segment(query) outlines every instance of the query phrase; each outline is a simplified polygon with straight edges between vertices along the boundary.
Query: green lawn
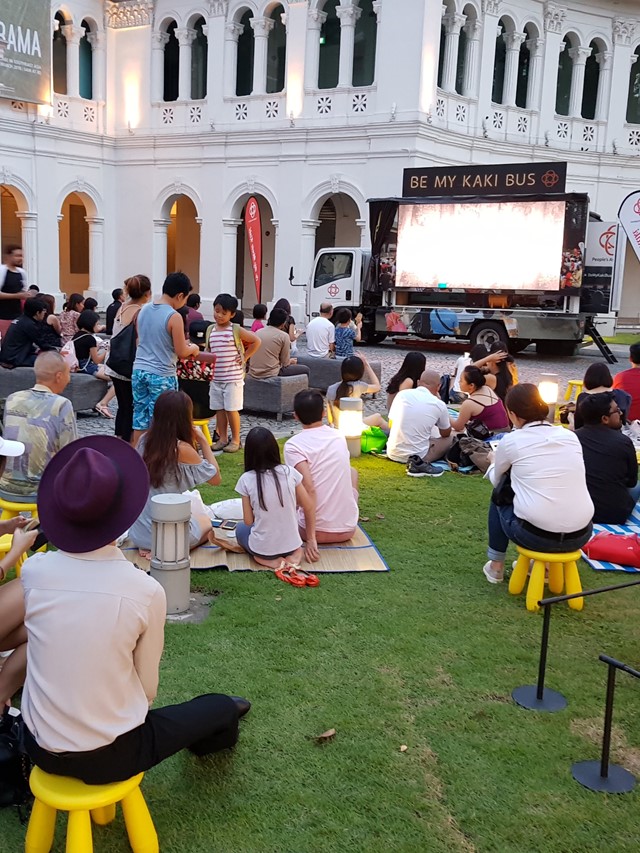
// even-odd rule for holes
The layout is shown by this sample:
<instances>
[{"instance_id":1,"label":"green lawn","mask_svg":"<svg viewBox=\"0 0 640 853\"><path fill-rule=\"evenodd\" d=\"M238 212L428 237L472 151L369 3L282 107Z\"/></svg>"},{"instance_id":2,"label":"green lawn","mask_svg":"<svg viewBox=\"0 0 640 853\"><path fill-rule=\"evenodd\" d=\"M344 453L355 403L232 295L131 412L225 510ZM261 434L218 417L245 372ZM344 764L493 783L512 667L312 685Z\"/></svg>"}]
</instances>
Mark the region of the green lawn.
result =
<instances>
[{"instance_id":1,"label":"green lawn","mask_svg":"<svg viewBox=\"0 0 640 853\"><path fill-rule=\"evenodd\" d=\"M640 333L619 333L612 337L604 337L605 342L609 344L628 345L640 342Z\"/></svg>"},{"instance_id":2,"label":"green lawn","mask_svg":"<svg viewBox=\"0 0 640 853\"><path fill-rule=\"evenodd\" d=\"M369 457L355 461L361 475L362 513L373 520L365 525L393 570L388 574L322 577L320 588L299 590L278 582L271 574L205 574L193 576L198 589L218 593L209 619L200 626L168 626L159 703L175 702L212 689L247 695L254 703L234 754L201 761L182 753L147 774L143 788L161 839L161 851L179 853L437 853L441 851L548 851L569 853L637 851L638 795L604 796L586 791L571 779L571 761L598 757L606 671L596 658L603 651L637 665L640 589L588 599L582 614L558 605L552 620L548 683L566 694L570 707L557 715L541 715L519 709L509 698L512 687L535 680L542 618L527 612L522 598L509 598L506 586L489 586L482 575L488 484L479 478L447 474L438 480L410 480L402 467ZM639 685L623 675L619 680L615 721L615 757L640 773ZM95 829L96 851L127 851L120 817L114 825ZM0 813L0 849L21 850L23 832L13 812ZM242 459L222 456L224 487L204 490L208 499L231 496ZM597 575L584 565L581 572L586 588L628 578ZM334 740L320 747L311 738L332 727L338 730ZM55 850L64 850L60 828Z\"/></svg>"}]
</instances>

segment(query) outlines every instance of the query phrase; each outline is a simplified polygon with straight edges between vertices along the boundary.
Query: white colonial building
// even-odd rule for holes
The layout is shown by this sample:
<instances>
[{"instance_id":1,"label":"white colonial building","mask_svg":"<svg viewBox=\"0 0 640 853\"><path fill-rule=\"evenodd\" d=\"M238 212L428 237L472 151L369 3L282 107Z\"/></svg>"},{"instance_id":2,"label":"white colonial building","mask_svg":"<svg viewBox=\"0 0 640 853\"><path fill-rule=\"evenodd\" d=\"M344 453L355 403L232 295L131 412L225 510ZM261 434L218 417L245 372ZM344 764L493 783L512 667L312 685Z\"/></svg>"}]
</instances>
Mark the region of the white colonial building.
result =
<instances>
[{"instance_id":1,"label":"white colonial building","mask_svg":"<svg viewBox=\"0 0 640 853\"><path fill-rule=\"evenodd\" d=\"M369 243L367 197L400 195L404 167L568 160L568 190L586 192L603 220L614 219L623 196L640 187L640 11L638 0L443 0L253 0L71 0L52 4L53 93L51 106L34 106L0 91L1 244L22 243L29 280L49 292L95 291L102 299L129 274L148 272L157 291L168 269L186 270L206 302L222 290L234 292L250 307L256 299L243 222L245 201L256 195L262 212L264 301L284 295L298 305L317 248ZM622 315L640 316L640 267L628 251Z\"/></svg>"}]
</instances>

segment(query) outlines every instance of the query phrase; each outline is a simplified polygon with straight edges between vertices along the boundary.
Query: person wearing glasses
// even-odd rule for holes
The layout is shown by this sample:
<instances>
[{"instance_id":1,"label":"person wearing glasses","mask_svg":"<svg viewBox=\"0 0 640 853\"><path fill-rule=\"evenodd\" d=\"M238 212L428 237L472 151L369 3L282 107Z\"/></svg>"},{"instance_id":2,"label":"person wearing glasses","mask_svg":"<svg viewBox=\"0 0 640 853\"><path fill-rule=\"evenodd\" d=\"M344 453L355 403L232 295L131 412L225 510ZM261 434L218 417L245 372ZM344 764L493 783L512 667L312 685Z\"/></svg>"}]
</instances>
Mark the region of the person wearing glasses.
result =
<instances>
[{"instance_id":1,"label":"person wearing glasses","mask_svg":"<svg viewBox=\"0 0 640 853\"><path fill-rule=\"evenodd\" d=\"M640 496L640 486L638 482L638 465L635 448L630 438L621 432L622 412L612 391L595 394L586 394L579 400L577 412L583 425L575 433L581 444L585 466L587 488L594 505L594 522L605 524L624 524L628 518Z\"/></svg>"}]
</instances>

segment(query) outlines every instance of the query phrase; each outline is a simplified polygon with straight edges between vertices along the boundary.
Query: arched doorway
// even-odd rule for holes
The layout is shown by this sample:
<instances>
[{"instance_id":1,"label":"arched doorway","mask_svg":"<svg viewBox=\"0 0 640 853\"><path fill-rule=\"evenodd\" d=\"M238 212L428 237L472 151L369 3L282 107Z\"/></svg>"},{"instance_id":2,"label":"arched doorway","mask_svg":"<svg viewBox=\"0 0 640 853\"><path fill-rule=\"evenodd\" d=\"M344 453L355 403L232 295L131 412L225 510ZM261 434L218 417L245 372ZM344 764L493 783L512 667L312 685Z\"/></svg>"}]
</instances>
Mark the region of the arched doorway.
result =
<instances>
[{"instance_id":1,"label":"arched doorway","mask_svg":"<svg viewBox=\"0 0 640 853\"><path fill-rule=\"evenodd\" d=\"M90 250L89 227L87 220L88 212L83 199L78 193L72 192L65 197L61 208L59 226L59 286L61 291L68 295L72 293L82 293L90 288Z\"/></svg>"},{"instance_id":2,"label":"arched doorway","mask_svg":"<svg viewBox=\"0 0 640 853\"><path fill-rule=\"evenodd\" d=\"M315 254L321 249L339 246L346 247L359 247L361 243L361 229L357 222L360 217L358 208L354 200L349 196L343 193L338 193L330 196L320 203L319 211L316 218L320 223L316 229Z\"/></svg>"},{"instance_id":3,"label":"arched doorway","mask_svg":"<svg viewBox=\"0 0 640 853\"><path fill-rule=\"evenodd\" d=\"M170 223L167 228L167 272L182 271L190 278L194 290L199 291L200 245L200 225L196 208L191 198L185 195L180 195L173 199L170 210Z\"/></svg>"},{"instance_id":4,"label":"arched doorway","mask_svg":"<svg viewBox=\"0 0 640 853\"><path fill-rule=\"evenodd\" d=\"M18 211L18 200L8 187L0 184L0 243L3 255L8 245L22 245L22 233L21 222L17 215Z\"/></svg>"},{"instance_id":5,"label":"arched doorway","mask_svg":"<svg viewBox=\"0 0 640 853\"><path fill-rule=\"evenodd\" d=\"M236 288L235 293L245 310L249 309L259 301L265 304L273 299L274 289L275 246L276 242L275 227L272 222L274 214L270 204L264 196L255 194L260 211L262 231L262 272L260 301L257 296L250 252L244 221L245 217L245 208L248 196L243 199L241 211L239 218L241 222L237 229L236 252Z\"/></svg>"}]
</instances>

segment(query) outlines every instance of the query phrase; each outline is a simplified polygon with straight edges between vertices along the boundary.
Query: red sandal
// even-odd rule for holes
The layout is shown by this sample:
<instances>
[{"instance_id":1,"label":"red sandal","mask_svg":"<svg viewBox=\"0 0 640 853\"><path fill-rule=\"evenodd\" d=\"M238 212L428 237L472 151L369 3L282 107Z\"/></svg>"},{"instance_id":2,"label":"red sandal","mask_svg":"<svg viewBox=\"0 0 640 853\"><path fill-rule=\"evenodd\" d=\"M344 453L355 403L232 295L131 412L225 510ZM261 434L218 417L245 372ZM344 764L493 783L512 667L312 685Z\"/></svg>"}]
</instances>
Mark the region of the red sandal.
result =
<instances>
[{"instance_id":1,"label":"red sandal","mask_svg":"<svg viewBox=\"0 0 640 853\"><path fill-rule=\"evenodd\" d=\"M306 586L311 587L318 587L320 583L318 576L314 574L301 569L296 566L296 572L298 576L304 579Z\"/></svg>"},{"instance_id":2,"label":"red sandal","mask_svg":"<svg viewBox=\"0 0 640 853\"><path fill-rule=\"evenodd\" d=\"M274 572L277 579L296 587L302 587L306 585L306 581L296 573L294 567L284 564Z\"/></svg>"}]
</instances>

